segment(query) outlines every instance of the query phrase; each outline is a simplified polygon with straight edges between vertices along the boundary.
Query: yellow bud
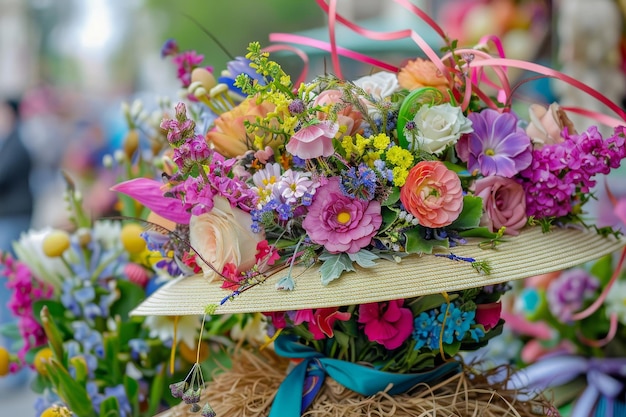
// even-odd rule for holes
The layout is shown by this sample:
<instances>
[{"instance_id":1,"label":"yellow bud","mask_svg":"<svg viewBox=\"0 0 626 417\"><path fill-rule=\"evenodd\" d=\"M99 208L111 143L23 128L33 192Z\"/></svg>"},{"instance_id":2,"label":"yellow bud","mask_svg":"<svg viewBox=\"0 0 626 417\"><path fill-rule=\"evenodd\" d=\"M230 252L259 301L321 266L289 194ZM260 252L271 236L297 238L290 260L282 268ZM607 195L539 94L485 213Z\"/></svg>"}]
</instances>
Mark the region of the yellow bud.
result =
<instances>
[{"instance_id":1,"label":"yellow bud","mask_svg":"<svg viewBox=\"0 0 626 417\"><path fill-rule=\"evenodd\" d=\"M207 91L211 90L217 83L212 73L205 68L199 67L192 70L191 77L191 82L200 82Z\"/></svg>"},{"instance_id":2,"label":"yellow bud","mask_svg":"<svg viewBox=\"0 0 626 417\"><path fill-rule=\"evenodd\" d=\"M123 144L124 152L129 160L131 160L134 154L139 146L139 132L135 129L131 129L127 134L124 140Z\"/></svg>"},{"instance_id":3,"label":"yellow bud","mask_svg":"<svg viewBox=\"0 0 626 417\"><path fill-rule=\"evenodd\" d=\"M45 378L48 374L48 372L45 364L49 362L53 355L52 351L49 347L45 347L37 352L33 361L33 365L38 373Z\"/></svg>"},{"instance_id":4,"label":"yellow bud","mask_svg":"<svg viewBox=\"0 0 626 417\"><path fill-rule=\"evenodd\" d=\"M10 357L9 352L4 347L0 347L0 376L4 376L9 374Z\"/></svg>"},{"instance_id":5,"label":"yellow bud","mask_svg":"<svg viewBox=\"0 0 626 417\"><path fill-rule=\"evenodd\" d=\"M62 230L54 230L45 237L43 241L43 252L49 257L60 257L70 246L70 237L68 233Z\"/></svg>"},{"instance_id":6,"label":"yellow bud","mask_svg":"<svg viewBox=\"0 0 626 417\"><path fill-rule=\"evenodd\" d=\"M124 247L129 253L134 254L138 254L144 251L146 247L146 243L144 239L140 236L144 230L139 224L135 223L127 223L122 228L120 237L122 243Z\"/></svg>"}]
</instances>

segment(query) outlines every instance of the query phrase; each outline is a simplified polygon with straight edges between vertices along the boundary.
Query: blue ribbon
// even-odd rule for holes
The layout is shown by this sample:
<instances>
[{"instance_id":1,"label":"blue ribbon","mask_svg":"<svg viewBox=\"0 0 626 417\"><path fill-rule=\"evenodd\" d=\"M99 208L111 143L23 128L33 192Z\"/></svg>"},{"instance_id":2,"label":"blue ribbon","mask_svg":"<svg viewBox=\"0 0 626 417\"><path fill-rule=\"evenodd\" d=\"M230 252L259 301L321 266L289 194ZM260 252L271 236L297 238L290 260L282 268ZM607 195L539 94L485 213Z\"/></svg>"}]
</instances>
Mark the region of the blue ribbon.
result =
<instances>
[{"instance_id":1,"label":"blue ribbon","mask_svg":"<svg viewBox=\"0 0 626 417\"><path fill-rule=\"evenodd\" d=\"M298 358L303 359L286 377L281 384L274 399L269 417L300 417L302 412L308 407L323 384L326 374L343 386L364 396L370 396L385 390L388 385L393 384L388 392L393 395L400 394L420 383L432 383L448 375L459 373L462 369L459 362L448 362L430 371L421 373L399 374L380 371L369 367L350 362L325 357L322 353L296 342L293 337L285 336L279 336L274 343L274 348L277 354L290 358Z\"/></svg>"},{"instance_id":2,"label":"blue ribbon","mask_svg":"<svg viewBox=\"0 0 626 417\"><path fill-rule=\"evenodd\" d=\"M515 373L509 381L506 388L513 389L526 389L542 391L548 388L565 384L582 375L586 375L588 385L580 396L571 412L571 417L586 417L594 415L594 408L602 403L603 416L610 417L623 415L614 412L621 405L615 400L624 387L623 381L626 376L626 358L589 358L571 355L562 355L560 356L549 356Z\"/></svg>"}]
</instances>

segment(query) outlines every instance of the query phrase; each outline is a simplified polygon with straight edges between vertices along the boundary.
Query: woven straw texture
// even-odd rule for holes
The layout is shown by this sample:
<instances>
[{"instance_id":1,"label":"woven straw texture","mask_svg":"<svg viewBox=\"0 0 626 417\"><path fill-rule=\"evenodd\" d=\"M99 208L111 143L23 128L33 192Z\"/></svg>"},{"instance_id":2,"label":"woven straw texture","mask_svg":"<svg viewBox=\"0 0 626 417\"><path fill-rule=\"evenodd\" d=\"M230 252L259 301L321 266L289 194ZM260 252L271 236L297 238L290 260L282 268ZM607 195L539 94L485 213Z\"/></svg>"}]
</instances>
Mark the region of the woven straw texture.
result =
<instances>
[{"instance_id":1,"label":"woven straw texture","mask_svg":"<svg viewBox=\"0 0 626 417\"><path fill-rule=\"evenodd\" d=\"M452 249L455 255L489 261L492 272L488 275L477 273L468 262L454 261L444 257L426 256L408 256L399 263L383 260L377 261L377 266L365 269L357 267L357 272L344 273L341 277L325 286L321 282L318 267L313 267L306 270L295 268L292 273L296 288L292 291L276 291L275 283L286 274L286 269L269 277L266 281L243 292L231 300L221 303L231 292L220 288L221 281L212 281L201 275L177 279L163 286L133 311L132 315L186 315L203 314L207 305L218 305L216 313L266 312L341 306L384 301L459 290L496 284L569 268L590 261L617 250L626 243L613 237L602 237L595 232L571 228L556 229L544 234L538 226L524 231L517 237L509 237L494 249L480 249L477 240Z\"/></svg>"}]
</instances>

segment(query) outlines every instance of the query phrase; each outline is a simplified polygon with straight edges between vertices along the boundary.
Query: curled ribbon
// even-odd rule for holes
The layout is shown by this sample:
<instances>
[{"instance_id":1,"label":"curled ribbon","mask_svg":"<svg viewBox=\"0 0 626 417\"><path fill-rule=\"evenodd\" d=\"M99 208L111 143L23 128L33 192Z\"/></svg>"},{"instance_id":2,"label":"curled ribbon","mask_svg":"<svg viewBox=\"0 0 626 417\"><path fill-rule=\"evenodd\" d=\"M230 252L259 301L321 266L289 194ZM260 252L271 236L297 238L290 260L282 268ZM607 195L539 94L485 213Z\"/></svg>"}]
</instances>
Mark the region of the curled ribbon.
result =
<instances>
[{"instance_id":1,"label":"curled ribbon","mask_svg":"<svg viewBox=\"0 0 626 417\"><path fill-rule=\"evenodd\" d=\"M589 358L571 355L547 357L513 374L507 385L507 389L539 391L565 384L582 375L586 375L588 385L576 403L571 413L571 417L591 417L597 405L601 402L605 417L612 417L622 415L614 413L616 407L622 407L615 401L617 397L624 388L624 378L626 378L626 358Z\"/></svg>"},{"instance_id":2,"label":"curled ribbon","mask_svg":"<svg viewBox=\"0 0 626 417\"><path fill-rule=\"evenodd\" d=\"M315 392L311 396L310 379L315 379L314 385L321 387L326 374L345 387L362 395L369 396L385 390L390 385L389 393L393 395L402 393L420 383L433 383L444 377L458 373L462 370L460 363L456 362L447 362L428 372L403 374L385 372L354 363L326 357L320 352L296 342L294 337L280 335L276 340L274 347L277 354L289 358L303 359L286 377L280 385L273 402L269 417L300 417L305 408L313 401Z\"/></svg>"}]
</instances>

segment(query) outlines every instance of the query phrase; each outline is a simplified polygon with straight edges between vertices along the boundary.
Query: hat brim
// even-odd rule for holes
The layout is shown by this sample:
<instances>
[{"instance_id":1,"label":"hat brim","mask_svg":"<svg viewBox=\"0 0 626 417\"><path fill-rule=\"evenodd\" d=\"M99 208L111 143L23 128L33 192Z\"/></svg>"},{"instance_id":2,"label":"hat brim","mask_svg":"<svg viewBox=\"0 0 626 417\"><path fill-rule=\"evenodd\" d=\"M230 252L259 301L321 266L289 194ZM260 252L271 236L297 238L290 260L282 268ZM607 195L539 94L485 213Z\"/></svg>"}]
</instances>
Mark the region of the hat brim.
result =
<instances>
[{"instance_id":1,"label":"hat brim","mask_svg":"<svg viewBox=\"0 0 626 417\"><path fill-rule=\"evenodd\" d=\"M207 305L216 305L215 314L283 311L329 307L378 302L460 290L497 284L573 267L598 258L620 249L626 242L613 236L604 237L593 231L570 228L556 228L544 234L538 226L524 230L517 236L508 238L494 249L482 249L477 244L483 240L471 240L466 244L444 252L488 262L491 268L491 274L479 274L468 262L451 260L444 257L411 255L404 258L398 263L380 259L375 267L367 268L356 267L357 271L343 274L340 278L323 286L317 265L308 269L294 268L292 275L296 285L293 291L276 290L275 285L287 272L278 272L263 282L222 303L232 292L221 288L221 281L212 281L202 275L178 278L161 287L134 310L131 315L190 315L203 314Z\"/></svg>"}]
</instances>

